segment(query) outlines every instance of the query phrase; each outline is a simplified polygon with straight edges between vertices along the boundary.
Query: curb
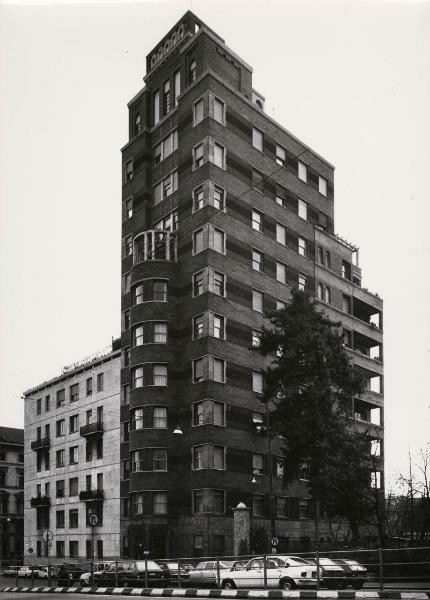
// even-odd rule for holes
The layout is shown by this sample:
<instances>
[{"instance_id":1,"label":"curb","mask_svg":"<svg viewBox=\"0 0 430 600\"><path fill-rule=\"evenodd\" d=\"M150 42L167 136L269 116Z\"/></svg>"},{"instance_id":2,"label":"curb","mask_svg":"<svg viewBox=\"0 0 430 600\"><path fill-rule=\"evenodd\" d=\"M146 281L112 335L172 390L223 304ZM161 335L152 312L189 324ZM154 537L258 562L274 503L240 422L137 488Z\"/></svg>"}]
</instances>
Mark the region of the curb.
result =
<instances>
[{"instance_id":1,"label":"curb","mask_svg":"<svg viewBox=\"0 0 430 600\"><path fill-rule=\"evenodd\" d=\"M1 592L70 593L104 595L147 596L199 598L229 598L241 600L262 599L287 599L310 600L319 599L332 600L430 600L430 592L419 592L409 591L401 592L397 590L371 591L335 591L297 590L293 591L271 590L228 590L173 588L148 588L82 587L19 587L9 586L0 590Z\"/></svg>"}]
</instances>

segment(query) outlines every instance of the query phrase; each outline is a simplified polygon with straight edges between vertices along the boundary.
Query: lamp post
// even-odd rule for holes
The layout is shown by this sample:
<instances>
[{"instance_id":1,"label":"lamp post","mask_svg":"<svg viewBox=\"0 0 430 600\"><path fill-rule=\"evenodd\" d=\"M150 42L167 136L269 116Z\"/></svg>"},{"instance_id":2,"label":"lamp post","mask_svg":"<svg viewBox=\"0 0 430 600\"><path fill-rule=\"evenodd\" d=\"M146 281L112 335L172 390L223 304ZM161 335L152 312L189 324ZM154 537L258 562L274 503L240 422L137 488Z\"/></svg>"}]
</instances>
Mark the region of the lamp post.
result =
<instances>
[{"instance_id":1,"label":"lamp post","mask_svg":"<svg viewBox=\"0 0 430 600\"><path fill-rule=\"evenodd\" d=\"M263 394L258 394L257 397L260 401L265 403L266 411L266 432L267 454L267 463L269 482L269 507L270 529L270 537L271 541L270 546L272 553L276 553L276 545L272 544L272 540L276 540L276 529L275 504L273 478L273 467L272 444L272 437L270 415L269 402L264 400ZM254 476L251 483L255 483L255 478Z\"/></svg>"}]
</instances>

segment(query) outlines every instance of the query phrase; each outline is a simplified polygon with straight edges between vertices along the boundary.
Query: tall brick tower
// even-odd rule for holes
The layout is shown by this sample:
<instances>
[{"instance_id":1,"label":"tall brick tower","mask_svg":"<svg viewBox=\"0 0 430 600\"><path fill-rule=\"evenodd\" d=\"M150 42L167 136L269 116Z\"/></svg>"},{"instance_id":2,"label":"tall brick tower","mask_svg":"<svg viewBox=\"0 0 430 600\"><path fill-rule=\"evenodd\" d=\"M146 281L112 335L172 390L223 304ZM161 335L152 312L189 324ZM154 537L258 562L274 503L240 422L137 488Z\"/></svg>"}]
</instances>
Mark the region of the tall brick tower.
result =
<instances>
[{"instance_id":1,"label":"tall brick tower","mask_svg":"<svg viewBox=\"0 0 430 600\"><path fill-rule=\"evenodd\" d=\"M369 389L362 399L353 401L355 420L370 431L378 465L371 484L383 487L382 299L362 288L357 249L334 234L333 166L264 113L264 97L252 88L252 68L225 45L224 40L188 11L147 56L145 86L129 103L129 141L123 149L121 444L122 554L140 558L147 549L153 557L224 554L233 552L233 510L240 501L251 509L251 548L261 551L265 535L275 532L282 550L305 548L314 538L313 505L307 489L305 464L299 481L285 488L282 482L283 467L280 440L272 440L272 460L268 458L265 410L260 401L264 359L251 350L265 321L265 312L283 307L295 286L316 297L323 311L344 325L345 343L356 366L367 377Z\"/></svg>"}]
</instances>

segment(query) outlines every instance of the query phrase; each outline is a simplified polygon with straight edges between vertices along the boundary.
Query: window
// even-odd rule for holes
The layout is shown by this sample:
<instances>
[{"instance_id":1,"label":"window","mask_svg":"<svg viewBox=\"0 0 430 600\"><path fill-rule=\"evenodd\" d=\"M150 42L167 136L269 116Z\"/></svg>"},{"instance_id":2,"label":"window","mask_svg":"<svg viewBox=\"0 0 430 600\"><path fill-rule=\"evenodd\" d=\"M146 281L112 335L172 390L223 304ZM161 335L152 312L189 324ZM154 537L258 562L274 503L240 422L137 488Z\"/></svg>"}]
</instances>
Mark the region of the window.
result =
<instances>
[{"instance_id":1,"label":"window","mask_svg":"<svg viewBox=\"0 0 430 600\"><path fill-rule=\"evenodd\" d=\"M193 190L193 213L201 209L206 205L210 205L218 210L225 211L225 190L221 187L208 180L203 184Z\"/></svg>"},{"instance_id":2,"label":"window","mask_svg":"<svg viewBox=\"0 0 430 600\"><path fill-rule=\"evenodd\" d=\"M153 322L153 339L154 343L163 343L163 344L167 343L167 323L165 322Z\"/></svg>"},{"instance_id":3,"label":"window","mask_svg":"<svg viewBox=\"0 0 430 600\"><path fill-rule=\"evenodd\" d=\"M36 404L36 413L37 415L41 415L42 400L41 399L37 399Z\"/></svg>"},{"instance_id":4,"label":"window","mask_svg":"<svg viewBox=\"0 0 430 600\"><path fill-rule=\"evenodd\" d=\"M194 60L192 60L189 65L188 72L188 78L189 84L193 83L195 80L197 75L196 74L196 61Z\"/></svg>"},{"instance_id":5,"label":"window","mask_svg":"<svg viewBox=\"0 0 430 600\"><path fill-rule=\"evenodd\" d=\"M102 459L103 457L103 438L96 440L96 458L98 459Z\"/></svg>"},{"instance_id":6,"label":"window","mask_svg":"<svg viewBox=\"0 0 430 600\"><path fill-rule=\"evenodd\" d=\"M63 541L56 541L56 557L59 558L64 558L65 556L65 542Z\"/></svg>"},{"instance_id":7,"label":"window","mask_svg":"<svg viewBox=\"0 0 430 600\"><path fill-rule=\"evenodd\" d=\"M181 92L180 70L177 70L174 74L174 106L176 107L178 103L178 98Z\"/></svg>"},{"instance_id":8,"label":"window","mask_svg":"<svg viewBox=\"0 0 430 600\"><path fill-rule=\"evenodd\" d=\"M299 504L299 516L300 520L305 520L309 518L309 504L307 499L300 499Z\"/></svg>"},{"instance_id":9,"label":"window","mask_svg":"<svg viewBox=\"0 0 430 600\"><path fill-rule=\"evenodd\" d=\"M129 479L130 467L130 463L129 459L126 459L121 461L121 480L127 480Z\"/></svg>"},{"instance_id":10,"label":"window","mask_svg":"<svg viewBox=\"0 0 430 600\"><path fill-rule=\"evenodd\" d=\"M198 383L205 380L209 380L221 383L225 383L225 360L219 359L209 355L208 355L201 358L193 360L193 383Z\"/></svg>"},{"instance_id":11,"label":"window","mask_svg":"<svg viewBox=\"0 0 430 600\"><path fill-rule=\"evenodd\" d=\"M371 452L371 456L378 457L382 456L381 455L381 440L377 439L372 439L371 442L371 446L370 450Z\"/></svg>"},{"instance_id":12,"label":"window","mask_svg":"<svg viewBox=\"0 0 430 600\"><path fill-rule=\"evenodd\" d=\"M167 302L167 281L163 280L149 279L137 285L133 288L133 304L136 305L145 302L154 301Z\"/></svg>"},{"instance_id":13,"label":"window","mask_svg":"<svg viewBox=\"0 0 430 600\"><path fill-rule=\"evenodd\" d=\"M79 524L79 513L78 509L70 509L69 512L69 528L78 528Z\"/></svg>"},{"instance_id":14,"label":"window","mask_svg":"<svg viewBox=\"0 0 430 600\"><path fill-rule=\"evenodd\" d=\"M324 256L323 249L320 247L318 247L317 255L317 259L320 264L324 264Z\"/></svg>"},{"instance_id":15,"label":"window","mask_svg":"<svg viewBox=\"0 0 430 600\"><path fill-rule=\"evenodd\" d=\"M324 301L329 304L330 304L331 300L331 291L329 287L327 286L326 285L324 292Z\"/></svg>"},{"instance_id":16,"label":"window","mask_svg":"<svg viewBox=\"0 0 430 600\"><path fill-rule=\"evenodd\" d=\"M56 404L57 408L60 407L62 407L65 403L65 389L60 389L62 390L58 390L56 394Z\"/></svg>"},{"instance_id":17,"label":"window","mask_svg":"<svg viewBox=\"0 0 430 600\"><path fill-rule=\"evenodd\" d=\"M318 299L322 300L324 299L323 286L321 283L318 283L317 289L317 293Z\"/></svg>"},{"instance_id":18,"label":"window","mask_svg":"<svg viewBox=\"0 0 430 600\"><path fill-rule=\"evenodd\" d=\"M276 241L286 246L287 244L287 230L285 226L277 222L276 225Z\"/></svg>"},{"instance_id":19,"label":"window","mask_svg":"<svg viewBox=\"0 0 430 600\"><path fill-rule=\"evenodd\" d=\"M95 488L99 491L103 490L104 489L103 482L103 473L97 473L97 482L96 484L97 488Z\"/></svg>"},{"instance_id":20,"label":"window","mask_svg":"<svg viewBox=\"0 0 430 600\"><path fill-rule=\"evenodd\" d=\"M210 469L221 470L225 470L225 448L222 446L203 444L205 445L193 446L193 470Z\"/></svg>"},{"instance_id":21,"label":"window","mask_svg":"<svg viewBox=\"0 0 430 600\"><path fill-rule=\"evenodd\" d=\"M319 225L322 229L326 230L328 226L328 216L325 214L321 212L320 211L318 217L319 221Z\"/></svg>"},{"instance_id":22,"label":"window","mask_svg":"<svg viewBox=\"0 0 430 600\"><path fill-rule=\"evenodd\" d=\"M47 395L45 398L45 412L49 412L50 410L50 395Z\"/></svg>"},{"instance_id":23,"label":"window","mask_svg":"<svg viewBox=\"0 0 430 600\"><path fill-rule=\"evenodd\" d=\"M131 159L126 162L124 166L124 182L126 183L132 180L133 176L133 160Z\"/></svg>"},{"instance_id":24,"label":"window","mask_svg":"<svg viewBox=\"0 0 430 600\"><path fill-rule=\"evenodd\" d=\"M301 237L298 237L298 253L302 256L307 257L308 252L307 241L307 240Z\"/></svg>"},{"instance_id":25,"label":"window","mask_svg":"<svg viewBox=\"0 0 430 600\"><path fill-rule=\"evenodd\" d=\"M152 280L153 287L152 290L152 300L162 302L167 302L167 281L161 280Z\"/></svg>"},{"instance_id":26,"label":"window","mask_svg":"<svg viewBox=\"0 0 430 600\"><path fill-rule=\"evenodd\" d=\"M274 473L277 478L283 479L284 475L284 459L275 457L274 462L274 469L275 473Z\"/></svg>"},{"instance_id":27,"label":"window","mask_svg":"<svg viewBox=\"0 0 430 600\"><path fill-rule=\"evenodd\" d=\"M282 146L278 145L276 145L276 163L281 166L285 166L286 164L286 151Z\"/></svg>"},{"instance_id":28,"label":"window","mask_svg":"<svg viewBox=\"0 0 430 600\"><path fill-rule=\"evenodd\" d=\"M70 386L69 391L70 402L74 402L79 400L79 383L77 383Z\"/></svg>"},{"instance_id":29,"label":"window","mask_svg":"<svg viewBox=\"0 0 430 600\"><path fill-rule=\"evenodd\" d=\"M140 133L141 129L141 117L140 113L137 113L134 120L134 135L138 135Z\"/></svg>"},{"instance_id":30,"label":"window","mask_svg":"<svg viewBox=\"0 0 430 600\"><path fill-rule=\"evenodd\" d=\"M220 296L225 296L225 274L214 270L211 268L207 268L199 272L198 272L193 275L193 296L195 297L209 291Z\"/></svg>"},{"instance_id":31,"label":"window","mask_svg":"<svg viewBox=\"0 0 430 600\"><path fill-rule=\"evenodd\" d=\"M79 454L79 448L78 446L74 446L69 448L69 464L72 465L78 464Z\"/></svg>"},{"instance_id":32,"label":"window","mask_svg":"<svg viewBox=\"0 0 430 600\"><path fill-rule=\"evenodd\" d=\"M276 190L275 194L276 202L279 205L285 207L283 208L287 207L287 196L285 188L279 185L276 185Z\"/></svg>"},{"instance_id":33,"label":"window","mask_svg":"<svg viewBox=\"0 0 430 600\"><path fill-rule=\"evenodd\" d=\"M79 427L79 415L77 414L69 417L69 431L70 433L74 433L78 431Z\"/></svg>"},{"instance_id":34,"label":"window","mask_svg":"<svg viewBox=\"0 0 430 600\"><path fill-rule=\"evenodd\" d=\"M171 109L170 90L170 80L168 80L164 83L163 88L163 114L167 114L170 110Z\"/></svg>"},{"instance_id":35,"label":"window","mask_svg":"<svg viewBox=\"0 0 430 600\"><path fill-rule=\"evenodd\" d=\"M123 278L123 291L124 293L128 293L130 290L131 277L130 273L126 273Z\"/></svg>"},{"instance_id":36,"label":"window","mask_svg":"<svg viewBox=\"0 0 430 600\"><path fill-rule=\"evenodd\" d=\"M153 121L154 125L158 124L158 123L160 119L160 94L158 90L153 94Z\"/></svg>"},{"instance_id":37,"label":"window","mask_svg":"<svg viewBox=\"0 0 430 600\"><path fill-rule=\"evenodd\" d=\"M193 490L193 511L195 514L204 513L212 513L223 514L225 511L225 497L224 490L208 489L202 489L200 490Z\"/></svg>"},{"instance_id":38,"label":"window","mask_svg":"<svg viewBox=\"0 0 430 600\"><path fill-rule=\"evenodd\" d=\"M225 232L216 228L211 224L207 224L202 227L193 233L193 254L195 255L206 249L211 249L222 254L225 254Z\"/></svg>"},{"instance_id":39,"label":"window","mask_svg":"<svg viewBox=\"0 0 430 600\"><path fill-rule=\"evenodd\" d=\"M209 161L217 166L222 169L225 169L225 147L219 144L213 140L209 138Z\"/></svg>"},{"instance_id":40,"label":"window","mask_svg":"<svg viewBox=\"0 0 430 600\"><path fill-rule=\"evenodd\" d=\"M63 419L56 421L56 437L61 437L65 435L65 420Z\"/></svg>"},{"instance_id":41,"label":"window","mask_svg":"<svg viewBox=\"0 0 430 600\"><path fill-rule=\"evenodd\" d=\"M225 339L225 320L223 316L215 314L209 311L206 312L193 318L193 339L209 336L215 337L219 339Z\"/></svg>"},{"instance_id":42,"label":"window","mask_svg":"<svg viewBox=\"0 0 430 600\"><path fill-rule=\"evenodd\" d=\"M299 291L305 291L306 288L307 276L303 274L299 274L298 277L298 287Z\"/></svg>"},{"instance_id":43,"label":"window","mask_svg":"<svg viewBox=\"0 0 430 600\"><path fill-rule=\"evenodd\" d=\"M252 228L257 231L263 233L263 213L253 209L252 212Z\"/></svg>"},{"instance_id":44,"label":"window","mask_svg":"<svg viewBox=\"0 0 430 600\"><path fill-rule=\"evenodd\" d=\"M219 186L215 185L214 184L213 191L213 206L217 209L223 211L225 208L225 190Z\"/></svg>"},{"instance_id":45,"label":"window","mask_svg":"<svg viewBox=\"0 0 430 600\"><path fill-rule=\"evenodd\" d=\"M298 199L298 216L305 220L309 219L308 218L308 207L306 202L300 199Z\"/></svg>"},{"instance_id":46,"label":"window","mask_svg":"<svg viewBox=\"0 0 430 600\"><path fill-rule=\"evenodd\" d=\"M204 189L203 185L202 185L197 188L193 190L193 208L194 212L199 210L203 208L204 204Z\"/></svg>"},{"instance_id":47,"label":"window","mask_svg":"<svg viewBox=\"0 0 430 600\"><path fill-rule=\"evenodd\" d=\"M264 270L263 266L264 262L264 254L254 249L252 251L252 268L257 271L263 272Z\"/></svg>"},{"instance_id":48,"label":"window","mask_svg":"<svg viewBox=\"0 0 430 600\"><path fill-rule=\"evenodd\" d=\"M307 182L307 167L305 164L300 161L298 161L298 178L303 181L306 182Z\"/></svg>"},{"instance_id":49,"label":"window","mask_svg":"<svg viewBox=\"0 0 430 600\"><path fill-rule=\"evenodd\" d=\"M254 453L253 456L253 474L256 475L263 475L264 471L264 455L259 453Z\"/></svg>"},{"instance_id":50,"label":"window","mask_svg":"<svg viewBox=\"0 0 430 600\"><path fill-rule=\"evenodd\" d=\"M262 333L261 330L253 329L252 332L252 336L251 343L252 347L257 348L259 347L261 342L260 339Z\"/></svg>"},{"instance_id":51,"label":"window","mask_svg":"<svg viewBox=\"0 0 430 600\"><path fill-rule=\"evenodd\" d=\"M210 114L213 119L218 122L222 125L226 125L225 114L225 103L218 98L209 93L209 100Z\"/></svg>"},{"instance_id":52,"label":"window","mask_svg":"<svg viewBox=\"0 0 430 600\"><path fill-rule=\"evenodd\" d=\"M193 169L196 169L202 165L203 165L204 160L203 151L203 143L200 143L200 144L194 147L193 150Z\"/></svg>"},{"instance_id":53,"label":"window","mask_svg":"<svg viewBox=\"0 0 430 600\"><path fill-rule=\"evenodd\" d=\"M138 515L163 514L167 514L168 510L168 501L167 492L162 492L155 491L151 492L146 492L134 493L132 496L132 515Z\"/></svg>"},{"instance_id":54,"label":"window","mask_svg":"<svg viewBox=\"0 0 430 600\"><path fill-rule=\"evenodd\" d=\"M255 169L252 169L252 188L256 190L263 194L264 194L264 175L259 171Z\"/></svg>"},{"instance_id":55,"label":"window","mask_svg":"<svg viewBox=\"0 0 430 600\"><path fill-rule=\"evenodd\" d=\"M63 498L65 494L65 484L64 480L57 480L56 483L56 498Z\"/></svg>"},{"instance_id":56,"label":"window","mask_svg":"<svg viewBox=\"0 0 430 600\"><path fill-rule=\"evenodd\" d=\"M153 199L154 205L156 205L176 191L178 187L178 175L176 169L161 181L156 184L153 189Z\"/></svg>"},{"instance_id":57,"label":"window","mask_svg":"<svg viewBox=\"0 0 430 600\"><path fill-rule=\"evenodd\" d=\"M104 372L97 374L97 392L103 391L104 389Z\"/></svg>"},{"instance_id":58,"label":"window","mask_svg":"<svg viewBox=\"0 0 430 600\"><path fill-rule=\"evenodd\" d=\"M264 496L260 495L253 495L252 498L252 512L253 516L263 516L265 515Z\"/></svg>"},{"instance_id":59,"label":"window","mask_svg":"<svg viewBox=\"0 0 430 600\"><path fill-rule=\"evenodd\" d=\"M352 310L352 304L351 297L349 296L343 295L342 302L342 309L345 313L350 314L351 314Z\"/></svg>"},{"instance_id":60,"label":"window","mask_svg":"<svg viewBox=\"0 0 430 600\"><path fill-rule=\"evenodd\" d=\"M258 129L253 127L252 132L252 143L253 147L257 149L262 152L263 152L263 133Z\"/></svg>"},{"instance_id":61,"label":"window","mask_svg":"<svg viewBox=\"0 0 430 600\"><path fill-rule=\"evenodd\" d=\"M167 465L167 450L164 448L147 448L131 452L131 462L132 472L156 471L161 472L165 472L168 470Z\"/></svg>"},{"instance_id":62,"label":"window","mask_svg":"<svg viewBox=\"0 0 430 600\"><path fill-rule=\"evenodd\" d=\"M144 407L135 409L133 414L132 427L133 430L148 428L167 428L167 408L158 406L146 406Z\"/></svg>"},{"instance_id":63,"label":"window","mask_svg":"<svg viewBox=\"0 0 430 600\"><path fill-rule=\"evenodd\" d=\"M220 426L225 426L225 407L224 403L207 399L193 404L193 426L199 426L209 424Z\"/></svg>"},{"instance_id":64,"label":"window","mask_svg":"<svg viewBox=\"0 0 430 600\"><path fill-rule=\"evenodd\" d=\"M327 180L324 178L320 176L319 177L319 191L322 195L327 196Z\"/></svg>"},{"instance_id":65,"label":"window","mask_svg":"<svg viewBox=\"0 0 430 600\"><path fill-rule=\"evenodd\" d=\"M193 122L194 126L195 126L203 120L204 110L204 103L203 98L201 98L195 102L193 106Z\"/></svg>"},{"instance_id":66,"label":"window","mask_svg":"<svg viewBox=\"0 0 430 600\"><path fill-rule=\"evenodd\" d=\"M285 284L287 283L287 266L283 263L277 260L276 265L276 277L277 281L278 281Z\"/></svg>"},{"instance_id":67,"label":"window","mask_svg":"<svg viewBox=\"0 0 430 600\"><path fill-rule=\"evenodd\" d=\"M71 497L78 496L78 477L74 477L69 479L69 496Z\"/></svg>"},{"instance_id":68,"label":"window","mask_svg":"<svg viewBox=\"0 0 430 600\"><path fill-rule=\"evenodd\" d=\"M276 309L277 311L281 310L285 310L287 306L287 303L281 300L277 299L276 302Z\"/></svg>"},{"instance_id":69,"label":"window","mask_svg":"<svg viewBox=\"0 0 430 600\"><path fill-rule=\"evenodd\" d=\"M93 381L92 377L86 379L86 394L87 396L91 396L92 394L93 385Z\"/></svg>"},{"instance_id":70,"label":"window","mask_svg":"<svg viewBox=\"0 0 430 600\"><path fill-rule=\"evenodd\" d=\"M170 155L177 150L178 142L178 133L176 129L170 133L160 142L154 147L154 153L153 151L154 159L154 165L158 165L159 163Z\"/></svg>"},{"instance_id":71,"label":"window","mask_svg":"<svg viewBox=\"0 0 430 600\"><path fill-rule=\"evenodd\" d=\"M98 560L103 558L103 540L98 539L96 542L96 552Z\"/></svg>"},{"instance_id":72,"label":"window","mask_svg":"<svg viewBox=\"0 0 430 600\"><path fill-rule=\"evenodd\" d=\"M263 392L263 373L259 371L252 371L252 389L254 392L262 394Z\"/></svg>"},{"instance_id":73,"label":"window","mask_svg":"<svg viewBox=\"0 0 430 600\"><path fill-rule=\"evenodd\" d=\"M327 268L331 268L331 257L330 252L326 250L325 255L325 265Z\"/></svg>"},{"instance_id":74,"label":"window","mask_svg":"<svg viewBox=\"0 0 430 600\"><path fill-rule=\"evenodd\" d=\"M351 264L347 261L343 260L342 263L342 277L346 279L351 280Z\"/></svg>"},{"instance_id":75,"label":"window","mask_svg":"<svg viewBox=\"0 0 430 600\"><path fill-rule=\"evenodd\" d=\"M263 310L264 295L261 291L253 289L252 292L252 306L253 310L263 313Z\"/></svg>"}]
</instances>

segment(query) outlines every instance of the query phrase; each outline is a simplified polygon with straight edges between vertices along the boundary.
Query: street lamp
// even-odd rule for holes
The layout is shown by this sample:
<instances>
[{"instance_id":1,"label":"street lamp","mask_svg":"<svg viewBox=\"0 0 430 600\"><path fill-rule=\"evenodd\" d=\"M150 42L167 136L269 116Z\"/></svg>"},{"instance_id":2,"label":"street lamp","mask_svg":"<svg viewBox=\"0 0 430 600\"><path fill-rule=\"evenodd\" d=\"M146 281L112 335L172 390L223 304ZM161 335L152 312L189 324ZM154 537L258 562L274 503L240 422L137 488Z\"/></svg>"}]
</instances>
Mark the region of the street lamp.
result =
<instances>
[{"instance_id":1,"label":"street lamp","mask_svg":"<svg viewBox=\"0 0 430 600\"><path fill-rule=\"evenodd\" d=\"M266 411L266 422L265 427L267 447L267 455L269 483L269 508L270 526L271 540L276 539L276 530L275 507L274 489L273 480L273 472L272 441L270 418L269 402L265 400L263 394L257 394L257 397L260 401L265 403ZM258 432L264 431L264 428L260 425L257 429ZM253 484L255 478L253 476Z\"/></svg>"},{"instance_id":2,"label":"street lamp","mask_svg":"<svg viewBox=\"0 0 430 600\"><path fill-rule=\"evenodd\" d=\"M182 435L183 433L182 429L181 428L180 423L177 423L174 430L173 429L173 434L176 435Z\"/></svg>"}]
</instances>

